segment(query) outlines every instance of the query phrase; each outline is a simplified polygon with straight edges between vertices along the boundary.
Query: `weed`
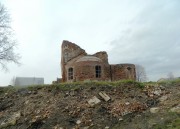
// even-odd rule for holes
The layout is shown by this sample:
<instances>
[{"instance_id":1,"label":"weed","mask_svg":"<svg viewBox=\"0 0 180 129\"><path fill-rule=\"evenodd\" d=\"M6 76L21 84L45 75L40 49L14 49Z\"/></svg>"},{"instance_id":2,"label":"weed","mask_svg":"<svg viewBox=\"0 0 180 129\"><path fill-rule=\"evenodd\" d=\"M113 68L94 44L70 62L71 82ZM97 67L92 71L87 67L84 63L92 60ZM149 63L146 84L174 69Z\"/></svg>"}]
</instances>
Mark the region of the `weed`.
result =
<instances>
[{"instance_id":1,"label":"weed","mask_svg":"<svg viewBox=\"0 0 180 129\"><path fill-rule=\"evenodd\" d=\"M5 93L11 93L16 91L16 88L12 86L8 86L6 87L0 87L0 95L4 94Z\"/></svg>"},{"instance_id":2,"label":"weed","mask_svg":"<svg viewBox=\"0 0 180 129\"><path fill-rule=\"evenodd\" d=\"M171 121L169 121L162 125L158 125L160 124L154 126L153 129L179 129L180 125L180 118L177 118Z\"/></svg>"},{"instance_id":3,"label":"weed","mask_svg":"<svg viewBox=\"0 0 180 129\"><path fill-rule=\"evenodd\" d=\"M176 78L178 79L169 80L165 80L160 82L158 82L158 84L163 85L169 86L170 85L179 84L180 82L180 78Z\"/></svg>"}]
</instances>

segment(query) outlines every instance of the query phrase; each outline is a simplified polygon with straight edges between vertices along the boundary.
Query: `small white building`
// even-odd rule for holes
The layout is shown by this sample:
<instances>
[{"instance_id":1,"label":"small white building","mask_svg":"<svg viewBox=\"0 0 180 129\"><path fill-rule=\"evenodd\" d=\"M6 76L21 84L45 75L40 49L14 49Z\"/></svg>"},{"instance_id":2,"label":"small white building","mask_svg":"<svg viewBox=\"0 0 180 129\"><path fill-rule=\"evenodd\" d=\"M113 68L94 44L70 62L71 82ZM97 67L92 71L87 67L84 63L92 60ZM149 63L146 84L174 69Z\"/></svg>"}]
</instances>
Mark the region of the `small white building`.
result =
<instances>
[{"instance_id":1,"label":"small white building","mask_svg":"<svg viewBox=\"0 0 180 129\"><path fill-rule=\"evenodd\" d=\"M43 85L44 83L44 78L30 77L16 77L13 82L13 85L16 86L21 86L36 85Z\"/></svg>"}]
</instances>

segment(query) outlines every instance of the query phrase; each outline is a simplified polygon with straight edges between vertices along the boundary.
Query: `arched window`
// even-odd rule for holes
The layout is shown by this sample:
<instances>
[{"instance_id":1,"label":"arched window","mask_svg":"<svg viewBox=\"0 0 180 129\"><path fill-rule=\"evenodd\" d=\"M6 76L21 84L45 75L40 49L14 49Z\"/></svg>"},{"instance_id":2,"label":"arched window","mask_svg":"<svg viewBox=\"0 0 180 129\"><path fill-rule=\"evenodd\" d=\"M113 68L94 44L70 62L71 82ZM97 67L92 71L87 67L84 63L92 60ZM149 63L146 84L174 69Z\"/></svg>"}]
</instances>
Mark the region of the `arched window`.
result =
<instances>
[{"instance_id":1,"label":"arched window","mask_svg":"<svg viewBox=\"0 0 180 129\"><path fill-rule=\"evenodd\" d=\"M95 70L96 78L101 78L101 66L97 65L96 67L95 65Z\"/></svg>"},{"instance_id":2,"label":"arched window","mask_svg":"<svg viewBox=\"0 0 180 129\"><path fill-rule=\"evenodd\" d=\"M73 78L73 68L69 68L68 71L68 80L72 80Z\"/></svg>"}]
</instances>

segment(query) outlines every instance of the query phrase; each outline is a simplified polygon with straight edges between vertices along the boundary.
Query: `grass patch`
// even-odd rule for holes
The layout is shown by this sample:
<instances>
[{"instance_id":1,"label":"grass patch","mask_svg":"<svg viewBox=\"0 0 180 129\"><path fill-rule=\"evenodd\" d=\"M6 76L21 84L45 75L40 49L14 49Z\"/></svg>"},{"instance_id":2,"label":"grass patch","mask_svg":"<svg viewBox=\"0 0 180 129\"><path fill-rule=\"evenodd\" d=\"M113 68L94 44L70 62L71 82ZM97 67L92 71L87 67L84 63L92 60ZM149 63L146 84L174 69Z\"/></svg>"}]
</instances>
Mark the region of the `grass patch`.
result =
<instances>
[{"instance_id":1,"label":"grass patch","mask_svg":"<svg viewBox=\"0 0 180 129\"><path fill-rule=\"evenodd\" d=\"M4 95L6 93L11 93L17 90L16 89L16 88L12 86L9 86L5 87L0 87L0 95Z\"/></svg>"},{"instance_id":2,"label":"grass patch","mask_svg":"<svg viewBox=\"0 0 180 129\"><path fill-rule=\"evenodd\" d=\"M161 85L165 85L168 86L169 85L180 84L180 78L176 78L178 79L169 80L165 80L160 82L156 82Z\"/></svg>"},{"instance_id":3,"label":"grass patch","mask_svg":"<svg viewBox=\"0 0 180 129\"><path fill-rule=\"evenodd\" d=\"M157 129L180 129L180 118L177 118L171 121L166 122L166 124L160 125L156 125L152 128Z\"/></svg>"},{"instance_id":4,"label":"grass patch","mask_svg":"<svg viewBox=\"0 0 180 129\"><path fill-rule=\"evenodd\" d=\"M107 81L97 81L81 82L65 83L55 84L51 85L54 87L58 87L63 90L67 90L69 89L81 87L81 86L83 87L98 86L96 87L101 86L108 86L113 87L128 86L128 85L137 86L139 88L143 88L145 87L145 83L133 81L134 80L122 80L118 81L111 82Z\"/></svg>"},{"instance_id":5,"label":"grass patch","mask_svg":"<svg viewBox=\"0 0 180 129\"><path fill-rule=\"evenodd\" d=\"M138 87L139 88L144 88L145 84L144 86L144 83L138 82L131 80L122 80L113 82L105 81L97 81L81 82L66 83L54 84L50 85L54 88L60 89L63 90L72 90L85 87L98 86L96 87L101 86L107 86L114 87L133 85Z\"/></svg>"},{"instance_id":6,"label":"grass patch","mask_svg":"<svg viewBox=\"0 0 180 129\"><path fill-rule=\"evenodd\" d=\"M159 123L153 126L153 129L180 129L179 126L180 128L180 114L179 114L175 112L171 112L165 111L167 112L163 114L163 116L165 120L163 123Z\"/></svg>"},{"instance_id":7,"label":"grass patch","mask_svg":"<svg viewBox=\"0 0 180 129\"><path fill-rule=\"evenodd\" d=\"M84 88L94 86L112 87L129 86L129 85L136 86L139 88L144 88L145 84L140 82L138 82L131 80L122 80L113 82L105 81L93 81L83 82L79 82L67 83L69 82L64 83L54 84L38 85L22 86L12 86L4 87L0 87L0 94L4 93L8 93L17 91L21 89L26 89L31 91L36 90L43 89L41 88L46 88L56 90L75 90L81 88L81 89Z\"/></svg>"},{"instance_id":8,"label":"grass patch","mask_svg":"<svg viewBox=\"0 0 180 129\"><path fill-rule=\"evenodd\" d=\"M28 86L24 86L21 88L27 88L29 90L36 90L41 89L47 86L50 86L48 85L32 85Z\"/></svg>"}]
</instances>

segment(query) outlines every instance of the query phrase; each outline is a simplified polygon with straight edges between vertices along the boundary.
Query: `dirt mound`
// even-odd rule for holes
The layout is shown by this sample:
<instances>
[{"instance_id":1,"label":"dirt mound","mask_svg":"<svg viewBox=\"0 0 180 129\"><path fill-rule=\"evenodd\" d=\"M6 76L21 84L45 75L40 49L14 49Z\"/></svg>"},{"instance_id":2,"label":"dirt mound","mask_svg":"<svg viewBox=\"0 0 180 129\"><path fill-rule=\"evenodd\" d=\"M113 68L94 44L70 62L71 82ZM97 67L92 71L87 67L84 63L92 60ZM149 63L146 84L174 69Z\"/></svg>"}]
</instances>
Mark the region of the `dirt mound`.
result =
<instances>
[{"instance_id":1,"label":"dirt mound","mask_svg":"<svg viewBox=\"0 0 180 129\"><path fill-rule=\"evenodd\" d=\"M178 111L178 105L180 102L178 98L180 96L179 89L179 85L175 85L170 88L164 86L156 85L147 85L142 89L138 83L121 83L114 85L111 83L80 83L78 84L65 84L44 86L40 86L30 87L18 89L9 88L11 91L0 88L0 128L15 129L66 129L79 128L86 129L95 128L93 129L102 128L125 128L123 129L132 128L151 128L157 125L153 120L153 118L158 120L161 115L157 115L157 114L165 112L176 106ZM154 114L148 110L152 107L156 107L160 108L160 112L154 113L159 117L155 117ZM171 117L176 118L180 116L176 114ZM162 123L166 120L163 115ZM168 112L165 116L169 116ZM147 121L150 117L151 121ZM164 96L167 97L160 98Z\"/></svg>"}]
</instances>

